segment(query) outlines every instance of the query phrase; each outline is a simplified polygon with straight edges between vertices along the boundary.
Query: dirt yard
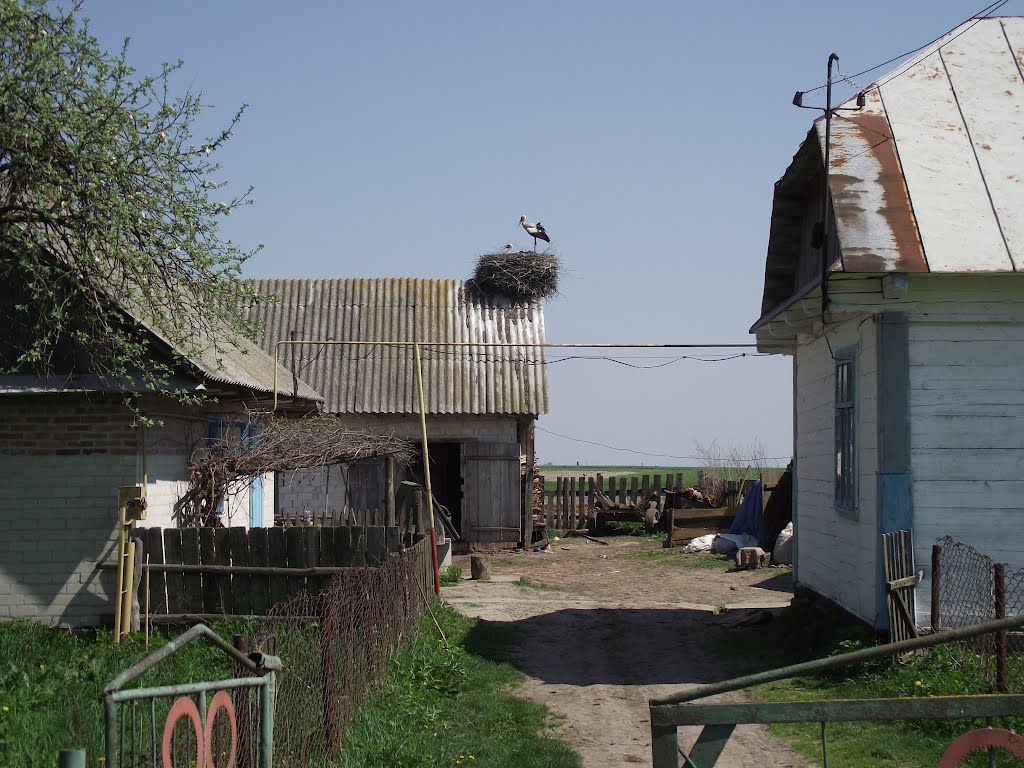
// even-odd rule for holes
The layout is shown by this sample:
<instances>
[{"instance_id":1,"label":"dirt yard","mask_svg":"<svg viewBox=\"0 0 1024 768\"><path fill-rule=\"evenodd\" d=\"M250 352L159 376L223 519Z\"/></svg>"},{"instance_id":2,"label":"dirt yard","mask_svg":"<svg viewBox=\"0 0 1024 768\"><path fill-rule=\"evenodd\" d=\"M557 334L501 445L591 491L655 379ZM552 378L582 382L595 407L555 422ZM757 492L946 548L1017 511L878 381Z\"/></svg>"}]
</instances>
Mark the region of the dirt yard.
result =
<instances>
[{"instance_id":1,"label":"dirt yard","mask_svg":"<svg viewBox=\"0 0 1024 768\"><path fill-rule=\"evenodd\" d=\"M719 630L715 610L729 612L750 607L783 607L791 598L791 576L788 569L769 568L756 571L727 572L726 565L713 568L680 567L677 551L663 552L659 541L609 536L606 547L576 536L552 543L547 553L504 553L492 556L492 582L469 582L469 556L455 558L465 577L459 585L443 589L443 598L464 614L518 627L526 632L516 662L529 678L519 693L547 705L561 720L559 734L579 751L587 768L614 768L652 763L648 701L690 686L729 678L729 666L713 653L710 644ZM739 726L718 763L723 768L795 767L807 764L761 726ZM681 746L691 745L699 729L680 729ZM741 700L739 693L719 700Z\"/></svg>"}]
</instances>

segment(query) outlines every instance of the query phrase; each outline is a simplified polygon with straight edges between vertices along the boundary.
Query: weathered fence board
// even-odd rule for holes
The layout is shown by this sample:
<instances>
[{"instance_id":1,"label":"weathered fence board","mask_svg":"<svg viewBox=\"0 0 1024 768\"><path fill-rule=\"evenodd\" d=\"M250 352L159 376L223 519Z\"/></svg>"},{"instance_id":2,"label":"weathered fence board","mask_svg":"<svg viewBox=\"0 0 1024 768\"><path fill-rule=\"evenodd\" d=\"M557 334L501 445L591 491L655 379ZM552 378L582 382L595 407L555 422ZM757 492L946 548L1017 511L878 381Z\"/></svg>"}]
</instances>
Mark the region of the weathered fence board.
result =
<instances>
[{"instance_id":1,"label":"weathered fence board","mask_svg":"<svg viewBox=\"0 0 1024 768\"><path fill-rule=\"evenodd\" d=\"M434 588L428 537L423 534L406 534L396 526L305 527L172 529L140 528L135 532L147 551L149 571L149 609L151 614L172 619L183 616L264 615L275 605L304 590L316 593L327 590L340 569L355 567L379 567L405 546L418 553L417 578L429 594ZM104 563L101 567L114 567L113 563Z\"/></svg>"},{"instance_id":2,"label":"weathered fence board","mask_svg":"<svg viewBox=\"0 0 1024 768\"><path fill-rule=\"evenodd\" d=\"M684 473L652 474L607 477L599 473L593 476L558 476L554 478L554 489L545 489L542 497L543 517L548 528L559 530L569 530L587 527L591 512L595 509L595 490L604 493L615 505L635 505L651 493L656 493L660 496L669 491L679 491L686 487ZM778 479L780 472L768 469L762 474L763 484L769 487L764 490L765 501L770 493L770 489ZM739 485L735 483L720 502L723 507L730 507L738 503Z\"/></svg>"}]
</instances>

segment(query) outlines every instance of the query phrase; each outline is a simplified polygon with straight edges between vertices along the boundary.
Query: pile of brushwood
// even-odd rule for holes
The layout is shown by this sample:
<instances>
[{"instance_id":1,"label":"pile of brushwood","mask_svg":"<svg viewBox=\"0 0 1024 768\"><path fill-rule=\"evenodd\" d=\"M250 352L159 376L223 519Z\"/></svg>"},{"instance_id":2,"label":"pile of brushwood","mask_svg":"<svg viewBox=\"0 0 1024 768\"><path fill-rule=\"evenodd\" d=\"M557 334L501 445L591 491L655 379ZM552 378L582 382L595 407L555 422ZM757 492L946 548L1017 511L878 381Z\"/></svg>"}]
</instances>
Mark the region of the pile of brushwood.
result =
<instances>
[{"instance_id":1,"label":"pile of brushwood","mask_svg":"<svg viewBox=\"0 0 1024 768\"><path fill-rule=\"evenodd\" d=\"M479 256L472 280L478 290L486 294L501 294L517 302L533 302L557 295L559 274L561 265L557 257L551 254L528 251L509 251Z\"/></svg>"},{"instance_id":2,"label":"pile of brushwood","mask_svg":"<svg viewBox=\"0 0 1024 768\"><path fill-rule=\"evenodd\" d=\"M181 527L215 526L219 524L218 511L228 492L241 488L257 476L272 472L300 470L352 462L368 458L389 456L407 464L415 454L415 448L410 442L392 435L352 429L334 415L320 414L299 418L253 413L245 430L234 431L219 438L206 440L193 451L188 489L174 508Z\"/></svg>"}]
</instances>

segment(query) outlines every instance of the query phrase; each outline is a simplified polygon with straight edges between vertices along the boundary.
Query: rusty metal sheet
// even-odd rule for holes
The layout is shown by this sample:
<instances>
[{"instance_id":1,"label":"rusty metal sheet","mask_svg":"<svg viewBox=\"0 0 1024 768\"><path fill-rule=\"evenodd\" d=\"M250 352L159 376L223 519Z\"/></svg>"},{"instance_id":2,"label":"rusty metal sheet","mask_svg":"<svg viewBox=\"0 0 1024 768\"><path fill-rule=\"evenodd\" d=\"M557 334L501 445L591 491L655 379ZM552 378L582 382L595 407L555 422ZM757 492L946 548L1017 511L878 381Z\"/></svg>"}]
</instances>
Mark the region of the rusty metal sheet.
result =
<instances>
[{"instance_id":1,"label":"rusty metal sheet","mask_svg":"<svg viewBox=\"0 0 1024 768\"><path fill-rule=\"evenodd\" d=\"M882 98L898 149L906 184L918 223L921 239L930 270L936 272L1008 271L1013 269L954 92L947 75L940 47L936 47L905 73L888 81L881 79Z\"/></svg>"},{"instance_id":2,"label":"rusty metal sheet","mask_svg":"<svg viewBox=\"0 0 1024 768\"><path fill-rule=\"evenodd\" d=\"M895 144L878 89L866 93L866 106L857 112L840 111L832 122L832 141L829 180L844 270L858 272L923 272L927 268ZM824 119L818 119L816 126L823 146L825 128ZM854 107L852 100L843 106Z\"/></svg>"}]
</instances>

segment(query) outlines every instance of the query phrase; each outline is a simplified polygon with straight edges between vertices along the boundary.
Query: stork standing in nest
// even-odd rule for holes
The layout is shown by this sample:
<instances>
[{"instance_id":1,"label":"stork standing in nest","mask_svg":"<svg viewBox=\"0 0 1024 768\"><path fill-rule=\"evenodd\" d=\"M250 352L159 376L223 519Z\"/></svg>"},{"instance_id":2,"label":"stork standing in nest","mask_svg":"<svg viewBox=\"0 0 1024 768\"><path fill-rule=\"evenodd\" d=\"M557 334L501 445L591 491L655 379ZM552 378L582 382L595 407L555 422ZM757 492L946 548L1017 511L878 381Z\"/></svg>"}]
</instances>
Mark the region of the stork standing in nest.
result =
<instances>
[{"instance_id":1,"label":"stork standing in nest","mask_svg":"<svg viewBox=\"0 0 1024 768\"><path fill-rule=\"evenodd\" d=\"M544 228L540 222L534 223L528 222L524 214L519 221L521 225L534 239L534 252L536 253L538 239L550 243L550 240Z\"/></svg>"}]
</instances>

